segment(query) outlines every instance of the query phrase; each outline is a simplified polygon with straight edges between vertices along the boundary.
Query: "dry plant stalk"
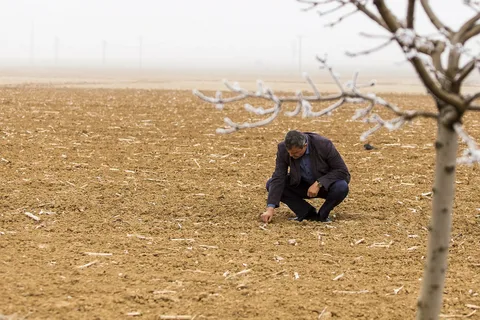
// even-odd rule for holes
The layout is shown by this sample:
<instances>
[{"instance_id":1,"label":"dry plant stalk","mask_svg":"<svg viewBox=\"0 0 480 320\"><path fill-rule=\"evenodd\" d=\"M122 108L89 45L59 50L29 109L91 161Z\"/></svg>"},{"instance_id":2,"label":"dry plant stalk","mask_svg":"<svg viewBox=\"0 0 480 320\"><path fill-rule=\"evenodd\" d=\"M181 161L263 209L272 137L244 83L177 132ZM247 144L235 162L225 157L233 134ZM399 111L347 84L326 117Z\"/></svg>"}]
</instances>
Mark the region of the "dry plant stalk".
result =
<instances>
[{"instance_id":1,"label":"dry plant stalk","mask_svg":"<svg viewBox=\"0 0 480 320\"><path fill-rule=\"evenodd\" d=\"M79 269L83 269L91 266L99 262L98 260L94 260L94 261L88 263L77 267Z\"/></svg>"},{"instance_id":2,"label":"dry plant stalk","mask_svg":"<svg viewBox=\"0 0 480 320\"><path fill-rule=\"evenodd\" d=\"M224 279L228 279L233 278L237 276L249 273L253 270L249 269L246 269L244 270L243 270L234 274L228 276Z\"/></svg>"},{"instance_id":3,"label":"dry plant stalk","mask_svg":"<svg viewBox=\"0 0 480 320\"><path fill-rule=\"evenodd\" d=\"M89 252L84 252L85 255L92 256L111 256L114 254L110 253L105 253Z\"/></svg>"},{"instance_id":4,"label":"dry plant stalk","mask_svg":"<svg viewBox=\"0 0 480 320\"><path fill-rule=\"evenodd\" d=\"M328 307L324 307L324 308L321 312L318 317L318 320L320 320L325 313L325 312L327 308Z\"/></svg>"},{"instance_id":5,"label":"dry plant stalk","mask_svg":"<svg viewBox=\"0 0 480 320\"><path fill-rule=\"evenodd\" d=\"M340 279L344 276L344 273L341 274L332 279L332 281L336 281Z\"/></svg>"},{"instance_id":6,"label":"dry plant stalk","mask_svg":"<svg viewBox=\"0 0 480 320\"><path fill-rule=\"evenodd\" d=\"M29 212L24 212L25 215L30 218L36 221L40 221L40 218L37 216Z\"/></svg>"},{"instance_id":7,"label":"dry plant stalk","mask_svg":"<svg viewBox=\"0 0 480 320\"><path fill-rule=\"evenodd\" d=\"M348 291L334 290L333 293L346 294L362 294L369 293L369 290L352 291Z\"/></svg>"}]
</instances>

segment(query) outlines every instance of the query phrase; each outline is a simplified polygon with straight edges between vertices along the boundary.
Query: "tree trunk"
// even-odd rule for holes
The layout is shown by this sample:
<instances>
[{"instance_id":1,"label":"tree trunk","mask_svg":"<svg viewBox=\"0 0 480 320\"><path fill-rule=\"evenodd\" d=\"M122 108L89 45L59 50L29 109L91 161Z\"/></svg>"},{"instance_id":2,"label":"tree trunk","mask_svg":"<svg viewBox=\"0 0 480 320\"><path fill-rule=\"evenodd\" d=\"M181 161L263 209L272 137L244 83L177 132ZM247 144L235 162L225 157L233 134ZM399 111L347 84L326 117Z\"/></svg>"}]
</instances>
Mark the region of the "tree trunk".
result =
<instances>
[{"instance_id":1,"label":"tree trunk","mask_svg":"<svg viewBox=\"0 0 480 320\"><path fill-rule=\"evenodd\" d=\"M452 218L455 183L455 167L457 155L458 144L456 132L451 127L450 121L441 121L448 117L444 112L442 120L442 114L438 123L437 140L435 144L436 152L436 163L433 193L433 199L431 223L429 229L426 264L424 271L423 282L420 296L418 301L417 320L434 320L439 318L442 305L442 297L445 281L448 251L452 224Z\"/></svg>"}]
</instances>

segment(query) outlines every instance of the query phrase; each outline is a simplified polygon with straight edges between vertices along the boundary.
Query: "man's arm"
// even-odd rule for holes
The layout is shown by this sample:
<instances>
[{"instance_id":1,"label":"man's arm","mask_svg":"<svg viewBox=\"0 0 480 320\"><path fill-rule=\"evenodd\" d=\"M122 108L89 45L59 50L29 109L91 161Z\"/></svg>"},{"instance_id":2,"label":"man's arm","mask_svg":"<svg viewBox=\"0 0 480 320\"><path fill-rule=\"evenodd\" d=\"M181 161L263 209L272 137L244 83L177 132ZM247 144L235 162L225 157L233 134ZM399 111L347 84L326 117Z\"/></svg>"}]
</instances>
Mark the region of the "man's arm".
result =
<instances>
[{"instance_id":1,"label":"man's arm","mask_svg":"<svg viewBox=\"0 0 480 320\"><path fill-rule=\"evenodd\" d=\"M326 161L330 169L328 173L317 179L317 182L327 190L332 183L339 180L344 180L348 183L350 180L350 174L346 165L344 161L339 153L336 149L331 141L328 141L323 152L324 152Z\"/></svg>"},{"instance_id":2,"label":"man's arm","mask_svg":"<svg viewBox=\"0 0 480 320\"><path fill-rule=\"evenodd\" d=\"M276 162L275 169L270 182L269 186L266 211L260 216L261 220L266 223L270 222L275 212L275 208L279 206L280 200L283 190L285 186L289 163L288 162L287 152L284 144L280 143L277 149Z\"/></svg>"}]
</instances>

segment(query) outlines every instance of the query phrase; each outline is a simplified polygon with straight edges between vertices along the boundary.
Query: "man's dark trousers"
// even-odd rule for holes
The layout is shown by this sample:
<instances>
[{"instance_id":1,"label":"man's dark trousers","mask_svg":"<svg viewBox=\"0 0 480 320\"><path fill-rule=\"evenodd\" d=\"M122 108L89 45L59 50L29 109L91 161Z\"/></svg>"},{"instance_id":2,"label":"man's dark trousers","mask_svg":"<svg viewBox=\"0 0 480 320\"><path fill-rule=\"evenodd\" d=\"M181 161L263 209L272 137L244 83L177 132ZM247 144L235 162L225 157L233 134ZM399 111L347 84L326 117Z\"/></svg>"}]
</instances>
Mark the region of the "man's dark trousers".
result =
<instances>
[{"instance_id":1,"label":"man's dark trousers","mask_svg":"<svg viewBox=\"0 0 480 320\"><path fill-rule=\"evenodd\" d=\"M327 221L330 211L344 200L349 191L347 182L343 180L339 180L331 184L328 191L322 186L320 190L315 198L323 198L325 201L319 210L317 215L315 207L314 207L303 199L312 199L306 195L311 184L301 180L300 184L296 186L291 186L287 178L287 180L280 201L286 204L296 215L299 221L306 219L311 220ZM269 189L271 179L269 179L266 184L267 192Z\"/></svg>"}]
</instances>

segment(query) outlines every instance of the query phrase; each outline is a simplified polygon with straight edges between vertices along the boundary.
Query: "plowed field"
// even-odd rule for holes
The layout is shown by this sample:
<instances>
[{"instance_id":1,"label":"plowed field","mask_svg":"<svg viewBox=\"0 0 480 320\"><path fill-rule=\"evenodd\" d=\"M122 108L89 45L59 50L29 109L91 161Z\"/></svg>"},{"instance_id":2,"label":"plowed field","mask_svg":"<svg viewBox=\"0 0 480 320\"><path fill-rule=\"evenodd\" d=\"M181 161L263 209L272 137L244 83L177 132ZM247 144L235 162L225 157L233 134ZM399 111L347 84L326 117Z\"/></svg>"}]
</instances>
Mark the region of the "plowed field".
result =
<instances>
[{"instance_id":1,"label":"plowed field","mask_svg":"<svg viewBox=\"0 0 480 320\"><path fill-rule=\"evenodd\" d=\"M347 106L324 118L289 118L282 115L269 126L225 135L214 134L226 115L237 121L253 120L237 103L221 111L193 96L190 91L59 88L30 85L0 88L0 319L320 319L375 319L413 319L422 276L431 203L436 125L432 120L421 119L396 131L381 130L369 138L374 150L366 151L358 137L372 125L350 120L357 106ZM286 206L279 209L272 223L265 227L257 220L266 203L265 182L273 172L277 144L289 129L317 132L333 140L352 173L349 196L333 213L333 223L294 222L287 220L292 214ZM443 314L462 316L475 311L467 305L480 306L480 178L478 166L459 166L457 172L456 197ZM384 94L384 98L407 109L419 108L434 110L432 100L426 95ZM464 121L469 134L480 140L480 114L469 114ZM27 213L37 216L39 221L32 219Z\"/></svg>"}]
</instances>

